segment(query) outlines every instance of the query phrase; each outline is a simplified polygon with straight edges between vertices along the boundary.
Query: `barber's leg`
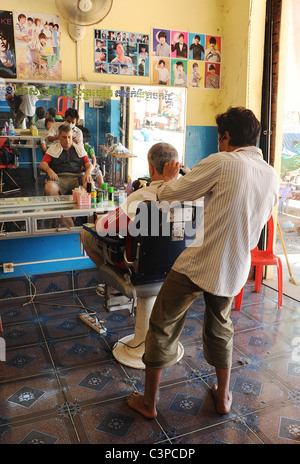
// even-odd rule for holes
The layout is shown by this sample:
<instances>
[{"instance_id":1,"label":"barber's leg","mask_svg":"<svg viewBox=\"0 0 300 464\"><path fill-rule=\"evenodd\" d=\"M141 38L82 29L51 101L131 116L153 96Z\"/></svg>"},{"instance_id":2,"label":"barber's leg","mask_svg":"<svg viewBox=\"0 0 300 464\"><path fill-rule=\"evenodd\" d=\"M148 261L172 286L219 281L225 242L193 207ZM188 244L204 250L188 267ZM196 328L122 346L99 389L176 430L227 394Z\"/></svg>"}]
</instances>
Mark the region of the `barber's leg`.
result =
<instances>
[{"instance_id":1,"label":"barber's leg","mask_svg":"<svg viewBox=\"0 0 300 464\"><path fill-rule=\"evenodd\" d=\"M185 322L187 310L200 293L201 289L194 284L185 276L171 270L164 283L158 295L154 305L149 323L149 328L145 342L145 350L144 361L146 365L145 386L144 396L135 392L127 397L127 404L147 418L155 418L157 414L156 407L156 399L161 375L164 367L166 367L176 363L178 350L178 340Z\"/></svg>"},{"instance_id":2,"label":"barber's leg","mask_svg":"<svg viewBox=\"0 0 300 464\"><path fill-rule=\"evenodd\" d=\"M215 367L218 384L213 386L213 392L215 399L217 411L221 414L226 414L230 411L232 400L232 395L229 388L232 359L233 335L233 326L230 317L231 307L233 298L227 297L220 297L204 292L204 298L206 303L206 307L204 320L203 337L204 355L206 360Z\"/></svg>"},{"instance_id":3,"label":"barber's leg","mask_svg":"<svg viewBox=\"0 0 300 464\"><path fill-rule=\"evenodd\" d=\"M159 386L160 379L163 369L164 368L151 368L146 366L145 375L145 387L144 396L136 392L129 394L126 401L127 401L128 406L140 413L147 419L153 419L157 416L156 403L157 394Z\"/></svg>"}]
</instances>

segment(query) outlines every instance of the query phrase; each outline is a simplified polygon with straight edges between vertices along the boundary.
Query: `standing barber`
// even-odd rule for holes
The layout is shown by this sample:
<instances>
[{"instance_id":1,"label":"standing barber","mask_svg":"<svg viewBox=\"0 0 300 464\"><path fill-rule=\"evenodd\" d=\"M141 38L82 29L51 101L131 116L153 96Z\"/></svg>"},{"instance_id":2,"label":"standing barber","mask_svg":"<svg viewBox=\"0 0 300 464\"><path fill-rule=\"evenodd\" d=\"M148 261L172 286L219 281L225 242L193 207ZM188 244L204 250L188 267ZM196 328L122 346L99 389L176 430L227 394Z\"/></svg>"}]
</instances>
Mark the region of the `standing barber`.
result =
<instances>
[{"instance_id":1,"label":"standing barber","mask_svg":"<svg viewBox=\"0 0 300 464\"><path fill-rule=\"evenodd\" d=\"M192 201L204 196L204 239L201 246L190 246L177 258L159 293L153 308L145 344L145 353L143 358L146 368L145 394L141 395L135 392L129 395L127 399L128 405L148 418L157 417L156 397L163 368L177 363L178 341L185 322L187 310L202 291L206 305L203 330L203 343L205 360L216 368L217 384L212 389L218 414L227 414L231 408L232 396L229 388L233 341L233 328L230 315L233 298L238 294L246 282L249 272L251 260L250 250L256 246L259 240L262 228L270 217L278 197L278 178L274 169L264 161L261 150L256 147L261 129L260 124L250 109L239 108L229 108L226 113L217 116L219 153L212 154L203 160L184 176L176 180L178 173L178 163L172 162L166 163L164 171L164 181L157 194L159 201Z\"/></svg>"}]
</instances>

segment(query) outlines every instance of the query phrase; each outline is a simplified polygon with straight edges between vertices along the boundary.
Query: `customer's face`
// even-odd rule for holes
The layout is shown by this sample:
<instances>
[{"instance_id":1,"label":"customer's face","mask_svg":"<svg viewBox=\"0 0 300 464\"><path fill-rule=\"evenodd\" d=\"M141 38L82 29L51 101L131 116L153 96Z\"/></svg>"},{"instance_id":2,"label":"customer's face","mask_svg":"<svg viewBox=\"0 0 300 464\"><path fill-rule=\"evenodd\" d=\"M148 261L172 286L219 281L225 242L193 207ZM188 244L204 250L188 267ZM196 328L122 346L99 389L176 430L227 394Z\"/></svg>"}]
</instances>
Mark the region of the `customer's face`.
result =
<instances>
[{"instance_id":1,"label":"customer's face","mask_svg":"<svg viewBox=\"0 0 300 464\"><path fill-rule=\"evenodd\" d=\"M63 148L68 150L72 145L72 131L67 131L69 132L61 132L59 135L59 140Z\"/></svg>"}]
</instances>

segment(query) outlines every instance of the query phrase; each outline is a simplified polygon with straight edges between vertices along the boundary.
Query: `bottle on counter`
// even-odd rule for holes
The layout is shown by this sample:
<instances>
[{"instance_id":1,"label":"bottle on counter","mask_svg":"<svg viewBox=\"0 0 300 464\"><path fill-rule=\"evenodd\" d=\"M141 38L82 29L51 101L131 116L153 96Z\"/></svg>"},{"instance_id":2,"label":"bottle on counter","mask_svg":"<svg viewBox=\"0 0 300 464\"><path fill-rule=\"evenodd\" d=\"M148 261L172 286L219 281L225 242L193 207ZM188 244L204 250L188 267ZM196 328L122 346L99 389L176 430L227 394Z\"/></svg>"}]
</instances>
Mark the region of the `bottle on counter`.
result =
<instances>
[{"instance_id":1,"label":"bottle on counter","mask_svg":"<svg viewBox=\"0 0 300 464\"><path fill-rule=\"evenodd\" d=\"M108 187L108 199L110 203L113 203L114 201L114 187Z\"/></svg>"},{"instance_id":2,"label":"bottle on counter","mask_svg":"<svg viewBox=\"0 0 300 464\"><path fill-rule=\"evenodd\" d=\"M15 130L14 125L12 119L10 119L9 126L9 135L15 135Z\"/></svg>"},{"instance_id":3,"label":"bottle on counter","mask_svg":"<svg viewBox=\"0 0 300 464\"><path fill-rule=\"evenodd\" d=\"M5 135L9 135L9 126L7 122L6 121L4 127Z\"/></svg>"},{"instance_id":4,"label":"bottle on counter","mask_svg":"<svg viewBox=\"0 0 300 464\"><path fill-rule=\"evenodd\" d=\"M92 206L96 206L97 202L97 191L94 189L92 189L91 194L91 202Z\"/></svg>"},{"instance_id":5,"label":"bottle on counter","mask_svg":"<svg viewBox=\"0 0 300 464\"><path fill-rule=\"evenodd\" d=\"M103 203L103 193L102 189L98 189L97 192L97 201L98 205L99 203Z\"/></svg>"},{"instance_id":6,"label":"bottle on counter","mask_svg":"<svg viewBox=\"0 0 300 464\"><path fill-rule=\"evenodd\" d=\"M108 188L107 183L102 183L103 199L104 202L108 200Z\"/></svg>"}]
</instances>

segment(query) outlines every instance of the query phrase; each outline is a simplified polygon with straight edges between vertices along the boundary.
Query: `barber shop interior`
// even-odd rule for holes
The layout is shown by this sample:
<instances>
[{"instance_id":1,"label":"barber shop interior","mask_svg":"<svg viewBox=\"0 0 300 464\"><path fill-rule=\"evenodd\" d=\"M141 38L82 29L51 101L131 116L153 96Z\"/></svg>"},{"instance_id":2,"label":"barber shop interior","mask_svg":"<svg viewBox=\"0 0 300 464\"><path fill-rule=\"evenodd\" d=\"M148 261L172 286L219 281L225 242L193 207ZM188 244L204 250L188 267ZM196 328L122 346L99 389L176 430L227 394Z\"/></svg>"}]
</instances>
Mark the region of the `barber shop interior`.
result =
<instances>
[{"instance_id":1,"label":"barber shop interior","mask_svg":"<svg viewBox=\"0 0 300 464\"><path fill-rule=\"evenodd\" d=\"M139 2L135 0L48 0L40 4L34 0L0 0L0 444L91 444L114 453L104 457L122 457L122 446L134 454L124 456L136 460L135 449L153 458L200 458L198 447L205 444L259 445L300 444L300 96L298 86L300 75L300 7L299 0L203 0Z\"/></svg>"}]
</instances>

